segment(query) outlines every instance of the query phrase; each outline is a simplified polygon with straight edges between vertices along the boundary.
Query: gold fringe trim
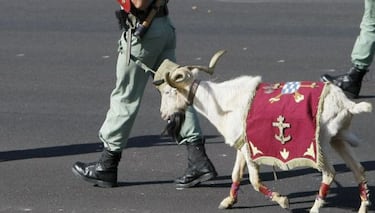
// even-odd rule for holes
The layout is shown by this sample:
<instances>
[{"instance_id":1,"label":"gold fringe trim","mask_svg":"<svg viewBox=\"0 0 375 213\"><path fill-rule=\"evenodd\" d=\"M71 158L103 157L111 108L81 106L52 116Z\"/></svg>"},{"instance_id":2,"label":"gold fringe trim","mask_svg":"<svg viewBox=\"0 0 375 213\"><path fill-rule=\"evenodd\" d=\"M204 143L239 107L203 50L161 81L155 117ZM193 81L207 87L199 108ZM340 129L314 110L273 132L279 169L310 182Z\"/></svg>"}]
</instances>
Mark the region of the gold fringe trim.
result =
<instances>
[{"instance_id":1,"label":"gold fringe trim","mask_svg":"<svg viewBox=\"0 0 375 213\"><path fill-rule=\"evenodd\" d=\"M248 113L254 98L256 93L258 90L262 88L258 88L261 82L259 82L256 89L253 92L250 96L246 110L244 110L244 115L241 117L243 118L242 121L243 128L244 130L240 138L234 143L233 147L234 147L239 150L240 149L241 149L244 144L248 142L246 135L247 122L246 121Z\"/></svg>"}]
</instances>

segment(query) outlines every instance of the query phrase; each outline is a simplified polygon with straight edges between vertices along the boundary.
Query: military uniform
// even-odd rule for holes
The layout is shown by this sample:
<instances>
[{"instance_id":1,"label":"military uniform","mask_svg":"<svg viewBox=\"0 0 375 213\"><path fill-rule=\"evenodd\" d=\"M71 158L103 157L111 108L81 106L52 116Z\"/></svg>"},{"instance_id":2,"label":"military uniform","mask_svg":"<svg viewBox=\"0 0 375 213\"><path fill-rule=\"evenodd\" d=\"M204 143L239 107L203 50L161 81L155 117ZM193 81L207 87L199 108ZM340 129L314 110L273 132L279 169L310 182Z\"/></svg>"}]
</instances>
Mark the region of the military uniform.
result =
<instances>
[{"instance_id":1,"label":"military uniform","mask_svg":"<svg viewBox=\"0 0 375 213\"><path fill-rule=\"evenodd\" d=\"M119 41L117 65L116 68L116 85L111 94L110 99L110 107L107 113L106 118L99 131L99 137L104 144L104 149L101 157L97 162L87 163L78 162L73 165L73 172L80 177L97 185L105 187L111 187L117 185L117 168L121 155L122 149L126 147L128 139L139 109L144 91L149 78L152 77L152 73L146 72L139 66L135 63L134 59L140 60L145 65L155 70L166 59L175 61L176 36L175 29L168 16L168 11L166 4L159 11L144 35L141 38L136 36L131 36L131 41L127 42L128 37L123 33ZM188 156L189 160L187 173L177 180L177 184L182 187L189 187L195 185L204 180L213 178L217 175L215 169L205 153L204 146L204 140L197 116L196 112L190 107L186 114L186 118L179 135L180 142L186 144L190 153L194 150L201 150L199 155ZM137 11L132 7L133 14L142 14L144 11ZM207 172L211 178L202 179L201 176L206 174ZM132 57L129 59L126 55L130 53ZM145 17L138 17L142 19Z\"/></svg>"},{"instance_id":2,"label":"military uniform","mask_svg":"<svg viewBox=\"0 0 375 213\"><path fill-rule=\"evenodd\" d=\"M136 117L144 91L146 85L151 74L150 72L144 72L132 59L127 66L125 56L127 49L126 42L123 35L119 42L119 52L117 64L117 79L116 86L112 92L110 102L110 107L105 120L99 132L99 137L104 143L105 147L112 151L120 151L125 147L132 127ZM146 65L151 68L156 69L164 59L175 61L175 51L176 41L174 29L168 17L154 18L152 25L142 39L132 36L131 54L142 61ZM188 113L183 127L181 133L181 137L187 142L194 142L202 137L201 129L198 122L196 114L192 108Z\"/></svg>"}]
</instances>

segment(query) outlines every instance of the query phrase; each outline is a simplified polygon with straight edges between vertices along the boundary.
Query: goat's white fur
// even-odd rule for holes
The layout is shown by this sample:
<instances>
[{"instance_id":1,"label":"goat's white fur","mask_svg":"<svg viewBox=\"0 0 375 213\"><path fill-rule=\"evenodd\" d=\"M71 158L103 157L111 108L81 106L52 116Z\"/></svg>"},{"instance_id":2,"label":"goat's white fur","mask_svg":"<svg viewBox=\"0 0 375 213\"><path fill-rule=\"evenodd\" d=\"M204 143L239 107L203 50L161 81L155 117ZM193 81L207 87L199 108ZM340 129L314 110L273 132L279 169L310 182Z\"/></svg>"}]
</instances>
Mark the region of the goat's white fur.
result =
<instances>
[{"instance_id":1,"label":"goat's white fur","mask_svg":"<svg viewBox=\"0 0 375 213\"><path fill-rule=\"evenodd\" d=\"M217 129L224 137L225 141L229 146L233 146L241 136L244 130L244 126L239 122L243 121L246 115L246 110L251 98L252 98L251 91L255 91L256 87L261 80L260 77L243 76L235 79L220 83L215 83L208 81L202 81L199 86L194 99L194 106L198 112L205 116ZM246 90L249 95L244 97ZM227 128L232 125L237 128Z\"/></svg>"},{"instance_id":2,"label":"goat's white fur","mask_svg":"<svg viewBox=\"0 0 375 213\"><path fill-rule=\"evenodd\" d=\"M261 80L261 76L244 76L219 83L215 83L210 81L201 81L194 98L193 107L213 124L222 135L229 146L234 146L238 140L242 140L245 129L245 125L239 122L244 122L244 119L248 112L248 107L255 93L257 87ZM358 184L363 183L366 181L363 167L354 158L350 152L346 142L352 145L358 145L360 141L349 129L352 116L363 112L370 112L372 108L371 104L366 102L356 103L347 98L341 89L332 84L328 84L328 92L324 98L320 120L319 136L324 155L327 151L329 143L339 154L352 171ZM252 185L257 192L263 189L267 189L261 182L259 175L259 166L250 157L249 148L247 142L238 151L232 174L232 179L233 183L240 183L246 164L249 174L249 178ZM190 84L185 84L180 88L176 89L169 86L162 87L161 92L162 97L161 110L162 117L165 119L175 112L185 109L187 106L187 95L190 88ZM330 185L334 178L334 167L325 159L324 164L321 169L322 173L322 184ZM270 199L276 202L283 208L288 208L288 199L276 192L272 192ZM220 203L219 208L229 208L236 203L237 197L229 196ZM318 197L310 211L311 212L319 212L319 208L323 206L324 202L324 198ZM367 208L369 201L365 199L361 201L361 206L358 212L363 213L367 212Z\"/></svg>"}]
</instances>

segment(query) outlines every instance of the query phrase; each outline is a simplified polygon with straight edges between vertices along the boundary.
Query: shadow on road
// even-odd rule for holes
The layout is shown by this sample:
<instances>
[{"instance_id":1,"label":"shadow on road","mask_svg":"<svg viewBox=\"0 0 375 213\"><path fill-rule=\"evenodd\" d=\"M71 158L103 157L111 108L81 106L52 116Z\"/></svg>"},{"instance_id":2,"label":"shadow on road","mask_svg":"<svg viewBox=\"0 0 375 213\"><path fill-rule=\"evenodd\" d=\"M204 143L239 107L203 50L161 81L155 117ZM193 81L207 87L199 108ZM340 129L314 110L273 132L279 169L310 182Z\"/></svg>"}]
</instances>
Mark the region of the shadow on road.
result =
<instances>
[{"instance_id":1,"label":"shadow on road","mask_svg":"<svg viewBox=\"0 0 375 213\"><path fill-rule=\"evenodd\" d=\"M83 154L87 153L100 152L103 147L101 143L90 143L86 144L82 144L72 145L61 146L49 147L29 149L0 152L0 162L20 160L36 158L41 158L58 157L63 156Z\"/></svg>"},{"instance_id":2,"label":"shadow on road","mask_svg":"<svg viewBox=\"0 0 375 213\"><path fill-rule=\"evenodd\" d=\"M16 150L0 152L0 162L38 158L59 157L63 156L85 154L97 152L101 152L103 148L102 142L94 142L96 143L91 143L68 145L63 146L47 147L28 149ZM171 137L166 137L158 135L149 135L145 136L133 137L129 139L128 143L126 148L141 148L155 146L174 146L177 144L169 138ZM219 136L206 136L206 138L215 138Z\"/></svg>"},{"instance_id":3,"label":"shadow on road","mask_svg":"<svg viewBox=\"0 0 375 213\"><path fill-rule=\"evenodd\" d=\"M332 185L326 200L324 207L331 207L343 209L347 210L349 212L353 212L357 211L360 205L359 188L357 187L348 187L342 186L339 182L335 181ZM318 190L318 185L317 189L312 191L305 191L287 194L290 204L290 212L297 213L308 212L314 202L314 198L317 194ZM215 188L219 187L224 188L228 188L228 193L231 186L231 176L220 176L213 181L199 185L198 187L204 188ZM254 209L275 206L279 205L271 201L267 202L265 199L265 205L251 205L251 201L249 201L249 206L245 205L239 206L235 205L232 209ZM283 176L283 178L290 178L294 176L299 176L306 175L312 173L321 174L313 170L307 169L303 169L301 170L297 170L289 171L290 175ZM246 187L251 183L246 179L241 182L242 190L248 190L252 191L254 189L251 187ZM374 161L370 162L362 162L368 170L374 170ZM335 165L339 172L347 172L347 169L341 169L345 166L340 164L341 165ZM267 172L268 173L260 173L261 177L273 176L272 174ZM294 208L293 205L297 205L299 204L305 204L303 208ZM369 186L370 193L375 191L375 186ZM370 203L375 203L375 199L374 196L370 196ZM312 197L312 199L304 199L304 201L297 201L304 197ZM368 210L375 210L374 206L370 206ZM273 181L273 177L267 180ZM260 178L265 181L267 178ZM260 192L258 196L262 196Z\"/></svg>"},{"instance_id":4,"label":"shadow on road","mask_svg":"<svg viewBox=\"0 0 375 213\"><path fill-rule=\"evenodd\" d=\"M371 99L375 98L375 96L371 95L367 95L365 96L360 96L356 99Z\"/></svg>"},{"instance_id":5,"label":"shadow on road","mask_svg":"<svg viewBox=\"0 0 375 213\"><path fill-rule=\"evenodd\" d=\"M346 187L341 185L338 181L334 181L327 197L325 207L335 207L342 209L346 209L350 212L354 212L358 210L360 204L359 189L358 187ZM287 197L289 198L291 207L290 212L297 213L304 212L308 212L314 201L315 200L305 201L292 201L304 197L315 197L318 191L318 185L315 191L306 191L288 194ZM321 175L321 173L314 169L308 168L304 169L297 169L289 171L277 171L277 179L284 179L312 174ZM231 186L231 175L226 176L219 176L211 183L205 183L198 186L198 187L217 188L228 188L228 193ZM233 209L252 209L261 208L269 206L277 206L279 205L272 202L266 205L253 206L250 201L249 206L234 206ZM260 178L264 181L271 181L275 180L273 172L260 172ZM342 173L350 172L350 171L345 164L336 164L334 167L337 174ZM364 166L366 171L375 171L375 161L365 161L360 163ZM247 178L249 174L244 174L245 179L241 181L242 187L250 184ZM297 205L303 203L309 206L309 208L293 208L293 204ZM375 186L369 186L370 193L375 191ZM375 200L374 196L370 196L370 202L375 204ZM375 210L374 206L370 206L368 210ZM247 189L252 190L252 187Z\"/></svg>"},{"instance_id":6,"label":"shadow on road","mask_svg":"<svg viewBox=\"0 0 375 213\"><path fill-rule=\"evenodd\" d=\"M333 207L348 210L348 212L355 212L359 209L360 205L359 188L357 187L343 187L338 185L337 187L332 187L329 192L324 207ZM318 191L304 191L306 192L301 192L288 194L288 198L291 200L290 205L301 203L302 202L293 202L293 198L297 199L298 198L309 196L315 196ZM293 209L292 213L293 212L308 212L309 208L304 208L302 209ZM374 196L370 196L370 202L373 203L375 202ZM375 187L369 186L370 193L371 192L375 191ZM374 206L370 206L368 210L375 210ZM313 204L313 201L310 202Z\"/></svg>"}]
</instances>

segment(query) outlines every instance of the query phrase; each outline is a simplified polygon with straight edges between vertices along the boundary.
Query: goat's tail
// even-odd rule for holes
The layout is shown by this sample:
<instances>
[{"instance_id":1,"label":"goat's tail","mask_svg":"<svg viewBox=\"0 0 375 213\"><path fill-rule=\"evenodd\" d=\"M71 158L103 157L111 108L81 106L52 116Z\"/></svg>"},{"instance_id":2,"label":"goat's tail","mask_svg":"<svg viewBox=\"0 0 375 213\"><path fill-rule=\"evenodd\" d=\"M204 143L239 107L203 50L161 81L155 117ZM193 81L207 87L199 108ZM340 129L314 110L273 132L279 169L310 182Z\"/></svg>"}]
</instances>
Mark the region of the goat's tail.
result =
<instances>
[{"instance_id":1,"label":"goat's tail","mask_svg":"<svg viewBox=\"0 0 375 213\"><path fill-rule=\"evenodd\" d=\"M357 103L352 106L349 110L350 113L355 114L359 114L363 112L370 112L372 111L372 107L371 103L367 102L359 102L361 103Z\"/></svg>"}]
</instances>

